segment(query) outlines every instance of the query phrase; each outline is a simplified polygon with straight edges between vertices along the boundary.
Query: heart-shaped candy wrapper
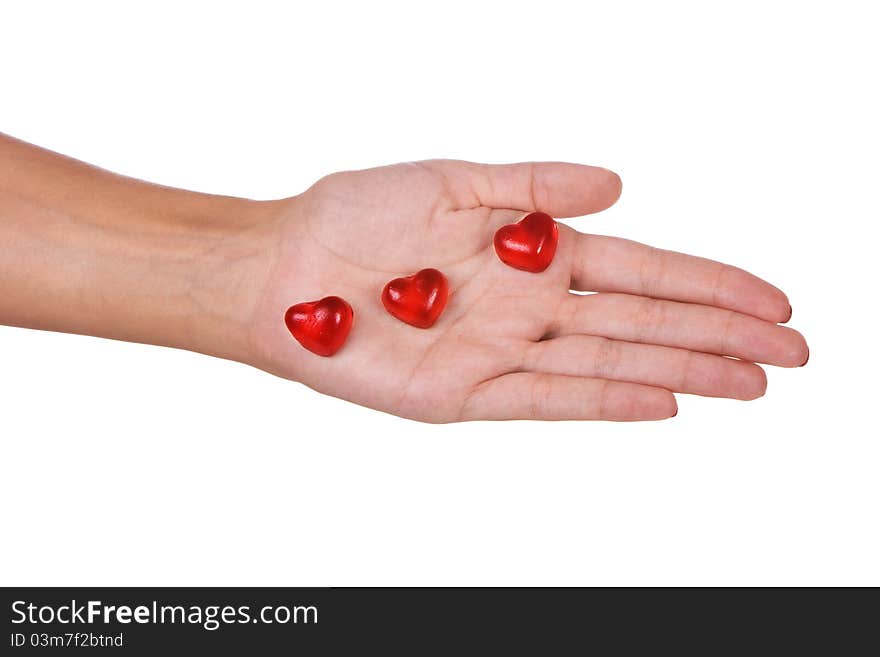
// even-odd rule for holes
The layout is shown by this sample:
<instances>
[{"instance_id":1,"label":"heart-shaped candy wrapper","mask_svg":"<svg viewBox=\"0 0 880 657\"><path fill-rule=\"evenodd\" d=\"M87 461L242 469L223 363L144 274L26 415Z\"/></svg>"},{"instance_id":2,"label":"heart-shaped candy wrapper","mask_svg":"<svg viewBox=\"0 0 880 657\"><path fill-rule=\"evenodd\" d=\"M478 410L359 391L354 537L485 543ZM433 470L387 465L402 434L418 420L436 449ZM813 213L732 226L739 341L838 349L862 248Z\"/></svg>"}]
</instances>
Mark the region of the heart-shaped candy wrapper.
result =
<instances>
[{"instance_id":1,"label":"heart-shaped candy wrapper","mask_svg":"<svg viewBox=\"0 0 880 657\"><path fill-rule=\"evenodd\" d=\"M420 271L410 276L394 279L387 283L382 292L382 303L391 315L408 324L421 328L430 328L437 320L446 306L449 294L449 286L446 278L438 269L428 268Z\"/></svg>"},{"instance_id":2,"label":"heart-shaped candy wrapper","mask_svg":"<svg viewBox=\"0 0 880 657\"><path fill-rule=\"evenodd\" d=\"M542 272L550 265L556 252L558 241L558 226L551 216L542 212L533 212L517 223L504 226L497 231L494 238L494 244L497 255L505 263L514 268L534 273Z\"/></svg>"},{"instance_id":3,"label":"heart-shaped candy wrapper","mask_svg":"<svg viewBox=\"0 0 880 657\"><path fill-rule=\"evenodd\" d=\"M289 308L285 314L285 324L295 339L306 349L321 356L332 356L344 345L353 324L354 313L352 308L342 297L330 296L317 301L299 303Z\"/></svg>"}]
</instances>

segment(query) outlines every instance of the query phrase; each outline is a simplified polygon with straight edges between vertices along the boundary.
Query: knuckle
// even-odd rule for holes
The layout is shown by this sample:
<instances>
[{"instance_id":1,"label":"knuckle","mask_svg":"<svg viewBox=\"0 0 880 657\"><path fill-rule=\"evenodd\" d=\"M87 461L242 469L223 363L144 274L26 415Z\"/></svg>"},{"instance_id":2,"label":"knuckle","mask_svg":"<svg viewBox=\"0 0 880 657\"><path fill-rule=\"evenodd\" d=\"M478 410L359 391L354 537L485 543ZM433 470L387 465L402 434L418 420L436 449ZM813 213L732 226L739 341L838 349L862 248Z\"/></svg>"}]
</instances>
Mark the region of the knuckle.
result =
<instances>
[{"instance_id":1,"label":"knuckle","mask_svg":"<svg viewBox=\"0 0 880 657\"><path fill-rule=\"evenodd\" d=\"M639 280L640 290L643 295L650 296L656 296L660 288L667 269L667 252L655 247L648 247L648 252L642 260L639 272Z\"/></svg>"},{"instance_id":2,"label":"knuckle","mask_svg":"<svg viewBox=\"0 0 880 657\"><path fill-rule=\"evenodd\" d=\"M602 420L609 419L609 391L611 382L607 380L603 380L597 396L597 410L596 415L597 419Z\"/></svg>"},{"instance_id":3,"label":"knuckle","mask_svg":"<svg viewBox=\"0 0 880 657\"><path fill-rule=\"evenodd\" d=\"M656 300L648 298L642 298L636 305L633 316L633 323L636 328L637 341L641 342L648 338L654 329L662 324L664 320L664 307L662 303Z\"/></svg>"},{"instance_id":4,"label":"knuckle","mask_svg":"<svg viewBox=\"0 0 880 657\"><path fill-rule=\"evenodd\" d=\"M548 417L550 414L550 406L553 395L553 386L552 377L545 375L537 375L533 381L530 393L529 413L532 418L536 418Z\"/></svg>"},{"instance_id":5,"label":"knuckle","mask_svg":"<svg viewBox=\"0 0 880 657\"><path fill-rule=\"evenodd\" d=\"M601 378L613 378L617 372L619 368L621 356L621 349L619 344L615 341L608 338L600 337L597 342L594 358L594 364L596 375Z\"/></svg>"}]
</instances>

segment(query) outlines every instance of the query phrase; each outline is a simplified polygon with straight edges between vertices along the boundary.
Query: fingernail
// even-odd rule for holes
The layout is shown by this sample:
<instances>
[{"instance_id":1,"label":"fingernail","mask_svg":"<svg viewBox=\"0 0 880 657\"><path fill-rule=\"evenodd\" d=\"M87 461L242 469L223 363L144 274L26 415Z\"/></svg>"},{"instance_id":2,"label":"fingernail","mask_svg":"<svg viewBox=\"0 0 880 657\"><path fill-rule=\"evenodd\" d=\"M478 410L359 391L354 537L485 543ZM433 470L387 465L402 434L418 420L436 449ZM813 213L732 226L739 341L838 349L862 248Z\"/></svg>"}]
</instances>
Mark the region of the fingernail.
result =
<instances>
[{"instance_id":1,"label":"fingernail","mask_svg":"<svg viewBox=\"0 0 880 657\"><path fill-rule=\"evenodd\" d=\"M809 347L808 346L807 353L808 351L806 359L800 367L802 367L806 365L809 361L810 355Z\"/></svg>"}]
</instances>

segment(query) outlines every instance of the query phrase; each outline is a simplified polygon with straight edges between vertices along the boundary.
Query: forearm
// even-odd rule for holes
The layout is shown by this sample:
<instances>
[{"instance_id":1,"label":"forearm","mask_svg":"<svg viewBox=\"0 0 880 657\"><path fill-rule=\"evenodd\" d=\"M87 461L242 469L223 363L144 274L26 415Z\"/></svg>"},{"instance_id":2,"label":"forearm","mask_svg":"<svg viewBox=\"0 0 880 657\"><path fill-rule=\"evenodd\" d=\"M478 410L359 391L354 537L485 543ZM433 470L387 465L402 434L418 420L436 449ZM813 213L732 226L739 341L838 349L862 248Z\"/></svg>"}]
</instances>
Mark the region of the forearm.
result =
<instances>
[{"instance_id":1,"label":"forearm","mask_svg":"<svg viewBox=\"0 0 880 657\"><path fill-rule=\"evenodd\" d=\"M255 294L267 274L259 251L270 247L272 204L194 193L154 185L119 176L1 135L0 139L0 323L25 327L84 334L184 348L246 361L250 347L246 325L257 301Z\"/></svg>"}]
</instances>

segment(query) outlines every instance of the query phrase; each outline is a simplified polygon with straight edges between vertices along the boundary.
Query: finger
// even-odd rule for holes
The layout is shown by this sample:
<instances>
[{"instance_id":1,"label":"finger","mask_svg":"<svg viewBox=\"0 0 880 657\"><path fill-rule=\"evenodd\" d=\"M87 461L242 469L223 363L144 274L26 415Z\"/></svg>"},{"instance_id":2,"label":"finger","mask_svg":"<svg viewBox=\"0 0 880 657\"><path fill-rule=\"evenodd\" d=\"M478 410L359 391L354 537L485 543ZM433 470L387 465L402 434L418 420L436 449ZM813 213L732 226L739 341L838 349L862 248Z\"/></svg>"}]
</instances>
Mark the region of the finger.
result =
<instances>
[{"instance_id":1,"label":"finger","mask_svg":"<svg viewBox=\"0 0 880 657\"><path fill-rule=\"evenodd\" d=\"M471 396L464 410L462 420L494 420L517 419L540 420L606 420L625 421L666 419L678 413L674 395L667 390L630 383L541 373L516 372L502 376L480 385Z\"/></svg>"},{"instance_id":2,"label":"finger","mask_svg":"<svg viewBox=\"0 0 880 657\"><path fill-rule=\"evenodd\" d=\"M720 356L661 346L639 344L586 335L572 335L534 343L528 350L524 370L582 377L591 377L649 385L677 392L706 396L750 400L760 397L766 392L767 379L763 370L755 364Z\"/></svg>"},{"instance_id":3,"label":"finger","mask_svg":"<svg viewBox=\"0 0 880 657\"><path fill-rule=\"evenodd\" d=\"M571 294L561 305L558 322L548 334L552 336L576 334L595 335L625 341L669 346L708 353L730 356L749 361L788 367L802 366L807 358L808 350L804 337L792 329L729 310L712 307L613 293L601 293L585 296Z\"/></svg>"},{"instance_id":4,"label":"finger","mask_svg":"<svg viewBox=\"0 0 880 657\"><path fill-rule=\"evenodd\" d=\"M551 162L533 162L498 165L492 165L458 161L441 160L421 163L426 167L433 168L445 178L447 190L460 210L481 207L512 209L528 212L540 210L556 217L572 217L601 211L613 205L620 196L622 185L618 175L608 169L578 164Z\"/></svg>"},{"instance_id":5,"label":"finger","mask_svg":"<svg viewBox=\"0 0 880 657\"><path fill-rule=\"evenodd\" d=\"M714 261L656 248L621 238L587 235L569 229L574 237L576 245L572 273L572 288L579 290L618 292L722 307L748 314L773 322L787 322L791 315L791 307L786 296L782 291L763 280L741 269Z\"/></svg>"}]
</instances>

